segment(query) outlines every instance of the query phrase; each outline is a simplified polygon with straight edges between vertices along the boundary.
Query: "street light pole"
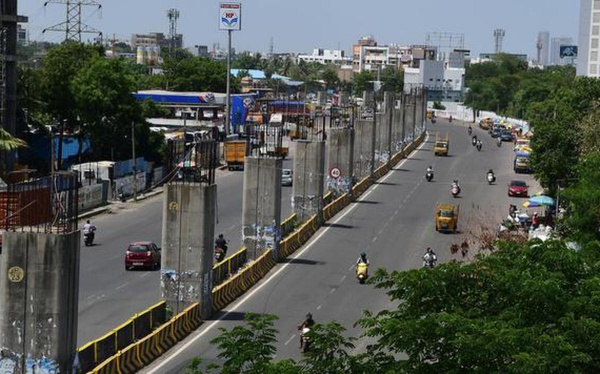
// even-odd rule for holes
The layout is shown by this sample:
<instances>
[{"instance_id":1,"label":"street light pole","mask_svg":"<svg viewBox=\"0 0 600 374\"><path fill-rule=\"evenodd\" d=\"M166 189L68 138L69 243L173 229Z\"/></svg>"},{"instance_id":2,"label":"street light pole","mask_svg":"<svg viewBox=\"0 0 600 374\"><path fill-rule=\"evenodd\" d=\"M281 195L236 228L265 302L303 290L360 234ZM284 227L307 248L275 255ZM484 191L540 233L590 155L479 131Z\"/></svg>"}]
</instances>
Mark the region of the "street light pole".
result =
<instances>
[{"instance_id":1,"label":"street light pole","mask_svg":"<svg viewBox=\"0 0 600 374\"><path fill-rule=\"evenodd\" d=\"M232 34L232 30L228 30L228 46L227 59L226 94L226 103L225 134L226 137L229 133L230 121L231 107L230 103L231 99L231 76L230 78L231 68Z\"/></svg>"}]
</instances>

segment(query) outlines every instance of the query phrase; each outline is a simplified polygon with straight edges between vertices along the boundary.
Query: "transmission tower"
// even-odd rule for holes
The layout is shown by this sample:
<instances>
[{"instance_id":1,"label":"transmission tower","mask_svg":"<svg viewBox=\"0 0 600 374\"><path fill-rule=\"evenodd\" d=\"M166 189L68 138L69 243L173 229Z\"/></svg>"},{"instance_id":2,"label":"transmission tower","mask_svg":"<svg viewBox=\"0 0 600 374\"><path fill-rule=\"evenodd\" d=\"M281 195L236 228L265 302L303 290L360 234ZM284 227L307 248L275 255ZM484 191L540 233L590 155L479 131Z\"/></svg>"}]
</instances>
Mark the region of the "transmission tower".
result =
<instances>
[{"instance_id":1,"label":"transmission tower","mask_svg":"<svg viewBox=\"0 0 600 374\"><path fill-rule=\"evenodd\" d=\"M85 6L93 6L100 10L102 6L97 0L49 0L45 2L44 6L52 3L55 4L66 4L66 20L43 30L43 33L50 31L65 32L65 41L72 40L81 42L81 33L87 33L98 34L102 39L102 32L86 24L82 23L81 18L82 8Z\"/></svg>"},{"instance_id":2,"label":"transmission tower","mask_svg":"<svg viewBox=\"0 0 600 374\"><path fill-rule=\"evenodd\" d=\"M177 31L177 21L179 17L179 10L172 8L167 11L167 16L169 20L169 54L173 54L176 45Z\"/></svg>"},{"instance_id":3,"label":"transmission tower","mask_svg":"<svg viewBox=\"0 0 600 374\"><path fill-rule=\"evenodd\" d=\"M502 53L502 50L503 40L505 36L505 30L503 29L496 29L494 30L495 48L495 53L497 54Z\"/></svg>"},{"instance_id":4,"label":"transmission tower","mask_svg":"<svg viewBox=\"0 0 600 374\"><path fill-rule=\"evenodd\" d=\"M536 43L537 59L536 57L537 62L539 65L543 65L542 58L542 53L543 43L540 35L539 34Z\"/></svg>"}]
</instances>

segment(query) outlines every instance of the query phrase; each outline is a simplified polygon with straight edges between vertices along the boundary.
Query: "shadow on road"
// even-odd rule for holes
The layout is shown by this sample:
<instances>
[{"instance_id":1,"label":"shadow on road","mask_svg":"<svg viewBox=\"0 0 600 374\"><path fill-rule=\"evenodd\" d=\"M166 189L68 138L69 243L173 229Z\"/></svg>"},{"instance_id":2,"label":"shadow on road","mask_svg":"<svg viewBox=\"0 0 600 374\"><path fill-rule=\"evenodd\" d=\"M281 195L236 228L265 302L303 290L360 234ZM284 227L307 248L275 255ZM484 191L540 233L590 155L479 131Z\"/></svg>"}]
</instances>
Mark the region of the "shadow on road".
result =
<instances>
[{"instance_id":1,"label":"shadow on road","mask_svg":"<svg viewBox=\"0 0 600 374\"><path fill-rule=\"evenodd\" d=\"M322 225L325 227L338 228L347 229L351 229L355 228L355 226L342 224L336 223L327 223L327 222Z\"/></svg>"},{"instance_id":2,"label":"shadow on road","mask_svg":"<svg viewBox=\"0 0 600 374\"><path fill-rule=\"evenodd\" d=\"M281 263L285 263L303 265L320 265L325 263L326 262L312 260L306 259L302 259L296 258L298 259L288 258L287 258L280 261Z\"/></svg>"},{"instance_id":3,"label":"shadow on road","mask_svg":"<svg viewBox=\"0 0 600 374\"><path fill-rule=\"evenodd\" d=\"M386 182L375 182L374 184L389 186L393 186L397 185L396 183Z\"/></svg>"},{"instance_id":4,"label":"shadow on road","mask_svg":"<svg viewBox=\"0 0 600 374\"><path fill-rule=\"evenodd\" d=\"M380 204L380 202L376 201L360 200L355 201L356 203L361 204L369 204L373 205Z\"/></svg>"}]
</instances>

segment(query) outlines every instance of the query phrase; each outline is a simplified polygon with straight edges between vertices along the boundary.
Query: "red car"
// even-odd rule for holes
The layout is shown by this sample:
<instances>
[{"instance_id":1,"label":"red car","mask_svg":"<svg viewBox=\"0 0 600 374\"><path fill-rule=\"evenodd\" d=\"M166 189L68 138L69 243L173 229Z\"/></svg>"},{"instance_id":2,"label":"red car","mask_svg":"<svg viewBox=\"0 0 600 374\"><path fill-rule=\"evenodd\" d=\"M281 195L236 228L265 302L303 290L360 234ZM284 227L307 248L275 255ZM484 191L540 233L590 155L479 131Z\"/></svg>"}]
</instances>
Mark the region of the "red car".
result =
<instances>
[{"instance_id":1,"label":"red car","mask_svg":"<svg viewBox=\"0 0 600 374\"><path fill-rule=\"evenodd\" d=\"M526 183L526 182L518 180L512 180L508 186L508 196L528 197L528 187L529 187Z\"/></svg>"},{"instance_id":2,"label":"red car","mask_svg":"<svg viewBox=\"0 0 600 374\"><path fill-rule=\"evenodd\" d=\"M161 259L161 249L155 243L148 241L137 241L139 242L134 242L128 245L125 256L125 271L135 267L141 267L145 268L156 269L160 267Z\"/></svg>"}]
</instances>

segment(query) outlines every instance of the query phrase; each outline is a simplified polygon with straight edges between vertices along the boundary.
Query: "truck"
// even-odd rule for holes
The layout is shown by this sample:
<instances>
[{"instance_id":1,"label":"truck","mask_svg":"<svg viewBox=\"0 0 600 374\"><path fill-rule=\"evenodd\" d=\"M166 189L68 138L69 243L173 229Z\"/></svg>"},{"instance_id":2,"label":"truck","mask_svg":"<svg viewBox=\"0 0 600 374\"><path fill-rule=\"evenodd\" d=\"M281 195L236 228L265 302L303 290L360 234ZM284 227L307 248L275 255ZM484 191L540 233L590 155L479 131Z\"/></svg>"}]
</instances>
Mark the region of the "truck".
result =
<instances>
[{"instance_id":1,"label":"truck","mask_svg":"<svg viewBox=\"0 0 600 374\"><path fill-rule=\"evenodd\" d=\"M452 204L444 204L436 203L435 218L435 227L436 231L441 232L456 232L458 228L457 226L458 224L459 212L460 206Z\"/></svg>"},{"instance_id":2,"label":"truck","mask_svg":"<svg viewBox=\"0 0 600 374\"><path fill-rule=\"evenodd\" d=\"M244 164L247 153L248 143L242 140L235 140L233 141L228 141L224 143L224 158L228 168L230 171L235 169L242 170L244 169Z\"/></svg>"},{"instance_id":3,"label":"truck","mask_svg":"<svg viewBox=\"0 0 600 374\"><path fill-rule=\"evenodd\" d=\"M448 133L444 138L440 134L436 134L436 141L434 145L434 153L436 156L441 155L446 156L448 155L449 141L449 137Z\"/></svg>"}]
</instances>

